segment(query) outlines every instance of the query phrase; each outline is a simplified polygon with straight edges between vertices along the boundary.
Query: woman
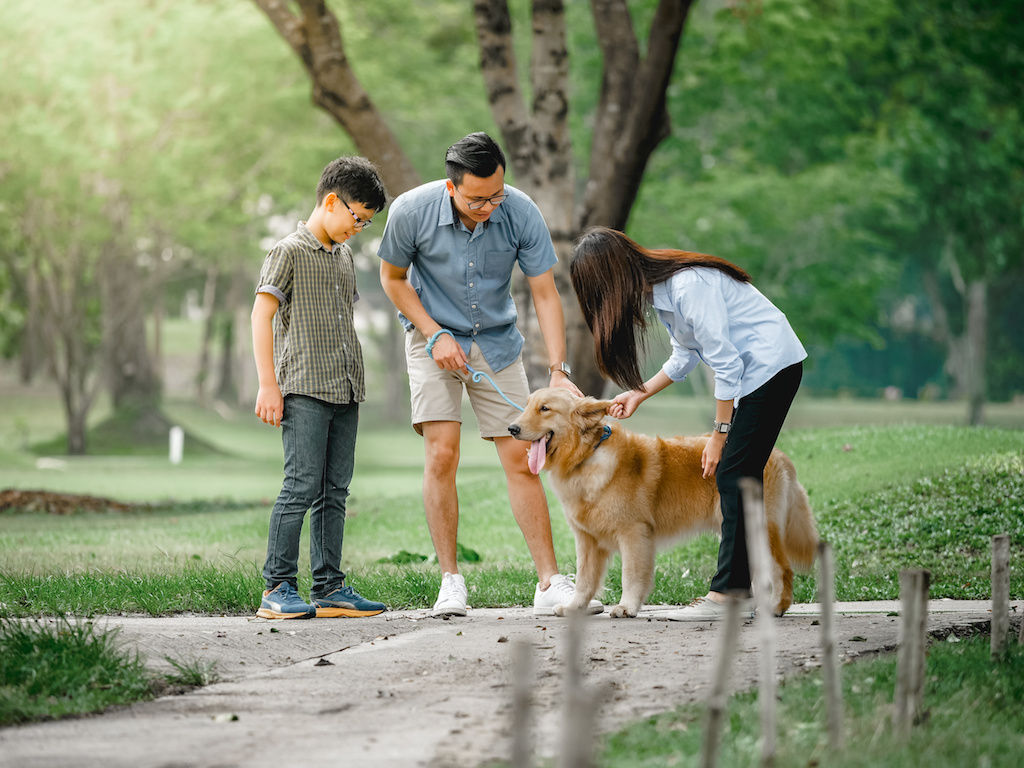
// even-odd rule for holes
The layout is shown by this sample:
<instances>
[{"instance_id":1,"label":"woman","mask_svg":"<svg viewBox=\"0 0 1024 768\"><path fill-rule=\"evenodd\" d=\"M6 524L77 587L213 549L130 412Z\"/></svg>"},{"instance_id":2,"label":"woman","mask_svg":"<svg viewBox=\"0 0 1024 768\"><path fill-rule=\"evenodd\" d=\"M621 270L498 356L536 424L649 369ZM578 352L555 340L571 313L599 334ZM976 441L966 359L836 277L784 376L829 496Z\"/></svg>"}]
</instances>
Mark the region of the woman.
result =
<instances>
[{"instance_id":1,"label":"woman","mask_svg":"<svg viewBox=\"0 0 1024 768\"><path fill-rule=\"evenodd\" d=\"M576 243L570 273L584 316L594 336L598 366L605 375L629 390L615 397L608 413L619 420L630 417L643 402L675 381L681 381L702 360L714 371L716 407L714 429L701 458L704 478L715 476L721 498L723 519L718 568L706 596L667 616L675 621L714 621L724 616L726 595L738 591L749 596L751 587L739 477L756 477L759 481L798 388L806 352L782 313L753 286L746 271L721 258L682 250L648 250L616 230L598 227L586 231ZM650 304L671 335L672 355L660 371L644 383L638 359L650 318L645 308Z\"/></svg>"}]
</instances>

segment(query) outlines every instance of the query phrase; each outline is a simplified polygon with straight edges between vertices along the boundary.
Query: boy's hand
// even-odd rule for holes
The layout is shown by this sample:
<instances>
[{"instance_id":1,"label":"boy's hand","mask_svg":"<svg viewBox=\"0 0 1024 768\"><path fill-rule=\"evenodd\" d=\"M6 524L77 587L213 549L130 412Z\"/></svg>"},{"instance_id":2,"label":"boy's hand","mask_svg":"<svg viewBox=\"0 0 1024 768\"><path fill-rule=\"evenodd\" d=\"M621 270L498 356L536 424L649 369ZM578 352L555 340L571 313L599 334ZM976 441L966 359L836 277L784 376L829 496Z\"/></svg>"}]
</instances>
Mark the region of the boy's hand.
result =
<instances>
[{"instance_id":1,"label":"boy's hand","mask_svg":"<svg viewBox=\"0 0 1024 768\"><path fill-rule=\"evenodd\" d=\"M264 422L279 428L283 414L283 399L280 389L276 384L271 386L261 386L258 391L255 408L255 414Z\"/></svg>"}]
</instances>

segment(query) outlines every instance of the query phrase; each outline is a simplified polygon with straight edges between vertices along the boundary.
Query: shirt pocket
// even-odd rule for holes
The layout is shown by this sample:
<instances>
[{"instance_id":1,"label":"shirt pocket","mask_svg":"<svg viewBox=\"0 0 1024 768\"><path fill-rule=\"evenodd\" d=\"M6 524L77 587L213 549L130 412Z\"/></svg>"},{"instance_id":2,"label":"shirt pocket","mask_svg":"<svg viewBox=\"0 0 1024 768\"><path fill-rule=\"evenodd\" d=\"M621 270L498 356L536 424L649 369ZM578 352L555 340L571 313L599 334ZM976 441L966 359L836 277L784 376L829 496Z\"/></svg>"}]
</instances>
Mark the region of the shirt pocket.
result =
<instances>
[{"instance_id":1,"label":"shirt pocket","mask_svg":"<svg viewBox=\"0 0 1024 768\"><path fill-rule=\"evenodd\" d=\"M487 279L503 283L509 281L516 258L516 251L509 249L503 250L492 250L485 252L482 274Z\"/></svg>"}]
</instances>

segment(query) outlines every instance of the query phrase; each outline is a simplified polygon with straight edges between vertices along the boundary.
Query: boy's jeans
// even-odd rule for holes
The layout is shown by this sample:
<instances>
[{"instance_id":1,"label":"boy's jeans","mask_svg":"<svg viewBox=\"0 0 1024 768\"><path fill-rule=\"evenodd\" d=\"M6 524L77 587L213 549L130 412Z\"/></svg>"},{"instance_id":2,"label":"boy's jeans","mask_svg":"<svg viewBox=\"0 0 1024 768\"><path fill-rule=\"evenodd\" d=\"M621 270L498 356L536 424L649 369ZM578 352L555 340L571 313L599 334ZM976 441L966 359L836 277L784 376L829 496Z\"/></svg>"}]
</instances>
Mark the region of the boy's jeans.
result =
<instances>
[{"instance_id":1,"label":"boy's jeans","mask_svg":"<svg viewBox=\"0 0 1024 768\"><path fill-rule=\"evenodd\" d=\"M285 397L281 424L284 453L285 482L271 512L267 554L263 574L269 590L284 581L296 586L300 535L306 510L310 510L310 563L313 577L312 596L320 597L343 585L345 574L340 569L347 499L354 466L354 451L358 420L358 403L332 404L307 396L290 394Z\"/></svg>"}]
</instances>

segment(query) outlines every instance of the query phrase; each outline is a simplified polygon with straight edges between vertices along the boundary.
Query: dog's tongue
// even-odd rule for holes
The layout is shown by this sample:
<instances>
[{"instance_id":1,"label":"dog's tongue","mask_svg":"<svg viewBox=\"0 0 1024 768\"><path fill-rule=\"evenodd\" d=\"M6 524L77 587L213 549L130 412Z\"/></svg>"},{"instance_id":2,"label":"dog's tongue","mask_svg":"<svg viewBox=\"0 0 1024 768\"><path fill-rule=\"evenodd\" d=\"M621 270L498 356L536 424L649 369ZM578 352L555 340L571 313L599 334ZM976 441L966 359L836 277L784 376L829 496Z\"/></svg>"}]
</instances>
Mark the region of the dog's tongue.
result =
<instances>
[{"instance_id":1,"label":"dog's tongue","mask_svg":"<svg viewBox=\"0 0 1024 768\"><path fill-rule=\"evenodd\" d=\"M528 453L528 465L531 472L538 475L542 469L546 460L546 450L547 436L531 443Z\"/></svg>"}]
</instances>

